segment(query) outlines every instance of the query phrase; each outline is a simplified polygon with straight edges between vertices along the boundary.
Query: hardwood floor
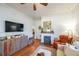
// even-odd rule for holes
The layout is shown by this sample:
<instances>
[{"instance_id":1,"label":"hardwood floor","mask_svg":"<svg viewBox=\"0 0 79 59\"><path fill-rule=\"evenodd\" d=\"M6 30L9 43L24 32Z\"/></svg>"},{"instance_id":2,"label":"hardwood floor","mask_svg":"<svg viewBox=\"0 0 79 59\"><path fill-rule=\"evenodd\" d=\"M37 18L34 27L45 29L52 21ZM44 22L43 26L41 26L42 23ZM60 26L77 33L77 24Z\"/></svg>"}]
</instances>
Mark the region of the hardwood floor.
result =
<instances>
[{"instance_id":1,"label":"hardwood floor","mask_svg":"<svg viewBox=\"0 0 79 59\"><path fill-rule=\"evenodd\" d=\"M36 49L38 46L39 48L40 42L40 40L35 39L33 43L20 50L14 53L12 56L28 56L32 54Z\"/></svg>"}]
</instances>

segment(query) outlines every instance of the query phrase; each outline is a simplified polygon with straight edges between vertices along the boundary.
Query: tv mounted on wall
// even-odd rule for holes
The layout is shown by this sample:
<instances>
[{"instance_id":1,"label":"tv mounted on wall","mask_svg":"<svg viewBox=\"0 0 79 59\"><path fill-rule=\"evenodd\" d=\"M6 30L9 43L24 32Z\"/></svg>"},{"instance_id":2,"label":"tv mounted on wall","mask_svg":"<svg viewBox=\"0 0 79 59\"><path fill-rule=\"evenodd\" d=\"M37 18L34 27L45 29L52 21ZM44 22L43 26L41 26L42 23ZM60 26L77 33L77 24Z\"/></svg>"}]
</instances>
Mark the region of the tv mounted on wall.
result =
<instances>
[{"instance_id":1,"label":"tv mounted on wall","mask_svg":"<svg viewBox=\"0 0 79 59\"><path fill-rule=\"evenodd\" d=\"M23 29L24 25L22 24L9 21L5 21L5 32L23 32Z\"/></svg>"}]
</instances>

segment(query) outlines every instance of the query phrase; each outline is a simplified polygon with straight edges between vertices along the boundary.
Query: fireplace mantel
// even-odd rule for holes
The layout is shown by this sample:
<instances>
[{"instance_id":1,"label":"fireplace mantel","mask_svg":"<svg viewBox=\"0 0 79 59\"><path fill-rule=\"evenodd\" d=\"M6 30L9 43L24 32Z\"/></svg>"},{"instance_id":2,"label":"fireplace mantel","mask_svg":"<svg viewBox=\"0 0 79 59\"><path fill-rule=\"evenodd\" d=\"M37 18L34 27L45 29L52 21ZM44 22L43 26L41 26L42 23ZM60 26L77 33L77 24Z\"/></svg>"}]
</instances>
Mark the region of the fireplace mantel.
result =
<instances>
[{"instance_id":1,"label":"fireplace mantel","mask_svg":"<svg viewBox=\"0 0 79 59\"><path fill-rule=\"evenodd\" d=\"M44 43L44 37L46 36L50 36L51 38L51 43L53 43L54 39L54 34L52 33L41 33L41 43Z\"/></svg>"}]
</instances>

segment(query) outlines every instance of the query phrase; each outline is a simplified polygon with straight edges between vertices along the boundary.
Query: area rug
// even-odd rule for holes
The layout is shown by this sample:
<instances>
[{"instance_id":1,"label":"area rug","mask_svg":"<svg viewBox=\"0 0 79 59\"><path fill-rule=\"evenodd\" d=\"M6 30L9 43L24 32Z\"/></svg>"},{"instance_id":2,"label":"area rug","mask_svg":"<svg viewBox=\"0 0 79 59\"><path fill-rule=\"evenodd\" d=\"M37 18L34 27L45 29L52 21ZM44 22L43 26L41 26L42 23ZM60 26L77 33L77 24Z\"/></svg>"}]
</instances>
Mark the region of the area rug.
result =
<instances>
[{"instance_id":1,"label":"area rug","mask_svg":"<svg viewBox=\"0 0 79 59\"><path fill-rule=\"evenodd\" d=\"M56 54L56 53L55 49L51 48L50 48L42 45L38 47L33 53L33 54L30 55L33 56L37 56L38 53L44 53L44 56L55 56Z\"/></svg>"}]
</instances>

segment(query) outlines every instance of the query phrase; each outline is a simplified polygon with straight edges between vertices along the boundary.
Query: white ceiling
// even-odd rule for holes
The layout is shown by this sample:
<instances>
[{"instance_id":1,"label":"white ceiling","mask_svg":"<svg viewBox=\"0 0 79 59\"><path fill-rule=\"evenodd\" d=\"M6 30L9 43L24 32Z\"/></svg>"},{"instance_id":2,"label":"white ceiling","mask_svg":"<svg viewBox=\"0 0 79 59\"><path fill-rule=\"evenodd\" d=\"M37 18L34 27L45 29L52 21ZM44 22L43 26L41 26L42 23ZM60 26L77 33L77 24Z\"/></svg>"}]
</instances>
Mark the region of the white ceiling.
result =
<instances>
[{"instance_id":1,"label":"white ceiling","mask_svg":"<svg viewBox=\"0 0 79 59\"><path fill-rule=\"evenodd\" d=\"M34 17L48 16L56 14L66 13L71 11L78 5L74 3L48 3L48 7L47 5L46 7L39 4L35 4L37 5L37 10L35 12L33 9L33 4L31 3L27 3L22 5L18 3L10 3L6 5L10 5L9 6L16 9L27 15Z\"/></svg>"}]
</instances>

